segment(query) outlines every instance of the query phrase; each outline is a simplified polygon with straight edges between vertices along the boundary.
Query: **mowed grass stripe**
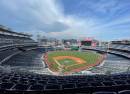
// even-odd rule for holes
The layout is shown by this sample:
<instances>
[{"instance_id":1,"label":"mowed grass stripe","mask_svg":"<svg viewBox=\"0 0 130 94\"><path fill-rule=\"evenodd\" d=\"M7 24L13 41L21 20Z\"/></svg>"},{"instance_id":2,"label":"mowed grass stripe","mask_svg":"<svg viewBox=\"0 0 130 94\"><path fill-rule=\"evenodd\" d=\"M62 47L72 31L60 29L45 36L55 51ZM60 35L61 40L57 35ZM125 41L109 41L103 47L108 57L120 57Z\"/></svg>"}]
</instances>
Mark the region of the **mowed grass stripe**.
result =
<instances>
[{"instance_id":1,"label":"mowed grass stripe","mask_svg":"<svg viewBox=\"0 0 130 94\"><path fill-rule=\"evenodd\" d=\"M54 62L54 59L51 57L62 56L73 56L84 59L86 61L88 62L86 63L92 63L96 61L94 60L98 60L97 59L100 55L96 53L90 52L80 52L66 51L59 51L55 52L52 52L48 53L48 58L49 62Z\"/></svg>"},{"instance_id":2,"label":"mowed grass stripe","mask_svg":"<svg viewBox=\"0 0 130 94\"><path fill-rule=\"evenodd\" d=\"M53 57L62 56L74 56L78 58L80 58L86 61L86 63L84 64L80 64L73 66L71 65L73 64L70 64L72 67L67 67L69 68L64 70L66 71L70 71L75 68L77 68L91 64L97 63L96 62L99 58L100 56L101 55L93 52L80 52L76 51L78 52L74 51L58 51L56 52L49 52L48 55L48 60L50 64L51 62L51 65L52 69L57 70L58 70L58 66L55 62L53 58ZM69 66L69 64L67 64L67 66ZM60 62L59 59L58 62ZM64 63L62 62L61 62L62 64Z\"/></svg>"}]
</instances>

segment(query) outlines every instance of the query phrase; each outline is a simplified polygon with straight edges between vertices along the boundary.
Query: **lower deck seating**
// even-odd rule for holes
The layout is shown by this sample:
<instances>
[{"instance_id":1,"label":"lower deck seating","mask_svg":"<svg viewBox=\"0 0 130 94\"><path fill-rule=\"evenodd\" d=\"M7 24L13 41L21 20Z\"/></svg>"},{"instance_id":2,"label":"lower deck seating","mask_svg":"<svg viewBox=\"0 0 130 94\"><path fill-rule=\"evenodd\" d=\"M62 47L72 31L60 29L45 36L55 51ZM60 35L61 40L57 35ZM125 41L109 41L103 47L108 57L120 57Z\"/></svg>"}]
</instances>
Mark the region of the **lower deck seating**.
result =
<instances>
[{"instance_id":1,"label":"lower deck seating","mask_svg":"<svg viewBox=\"0 0 130 94\"><path fill-rule=\"evenodd\" d=\"M22 50L21 50L18 48L13 46L9 47L11 46L8 47L2 48L0 50L0 62L9 56L10 56L18 52L22 52L24 50L29 50L30 49L37 48L37 44L36 46L26 46L28 47L24 46L26 47L21 47L21 49L24 49Z\"/></svg>"},{"instance_id":2,"label":"lower deck seating","mask_svg":"<svg viewBox=\"0 0 130 94\"><path fill-rule=\"evenodd\" d=\"M87 76L83 75L77 76L57 76L37 74L25 72L22 72L12 71L9 73L3 72L1 69L0 74L0 93L7 94L14 93L20 93L24 94L28 93L33 94L34 92L43 94L45 93L54 94L130 94L129 92L130 90L130 74L124 74L106 75L99 75ZM31 65L27 63L31 61L29 60L34 60L31 58L34 58L37 54L37 52L33 51L29 51L31 52L25 52L21 53L8 61L7 63L14 64L12 65L19 63L19 64L23 62L29 65ZM38 53L41 52L42 54L42 52L40 49ZM14 52L16 51L12 50L10 50ZM6 56L8 53L7 51L7 53Z\"/></svg>"},{"instance_id":3,"label":"lower deck seating","mask_svg":"<svg viewBox=\"0 0 130 94\"><path fill-rule=\"evenodd\" d=\"M41 53L43 53L38 51L33 50L31 51L26 51L28 52L24 51L26 52L21 52L20 54L13 57L11 59L4 63L4 65L17 66L30 66L33 65L31 64L36 65L35 63L37 63L37 66L39 64L38 61L40 57L38 55ZM36 62L35 60L38 58L38 59ZM42 66L42 65L41 64L41 66ZM36 67L36 66L35 65L35 67Z\"/></svg>"},{"instance_id":4,"label":"lower deck seating","mask_svg":"<svg viewBox=\"0 0 130 94\"><path fill-rule=\"evenodd\" d=\"M10 48L12 49L8 49L1 51L0 52L0 61L1 61L7 57L19 51L17 48Z\"/></svg>"},{"instance_id":5,"label":"lower deck seating","mask_svg":"<svg viewBox=\"0 0 130 94\"><path fill-rule=\"evenodd\" d=\"M130 59L130 53L121 51L109 50L110 52L111 53L119 55Z\"/></svg>"},{"instance_id":6,"label":"lower deck seating","mask_svg":"<svg viewBox=\"0 0 130 94\"><path fill-rule=\"evenodd\" d=\"M106 75L85 76L59 76L43 75L28 73L21 73L14 72L8 73L0 72L0 90L3 91L9 92L14 91L21 92L25 92L27 93L36 91L39 92L45 92L58 94L58 93L60 94L64 92L66 94L66 93L73 94L111 94L130 94L130 74L123 74L106 76Z\"/></svg>"}]
</instances>

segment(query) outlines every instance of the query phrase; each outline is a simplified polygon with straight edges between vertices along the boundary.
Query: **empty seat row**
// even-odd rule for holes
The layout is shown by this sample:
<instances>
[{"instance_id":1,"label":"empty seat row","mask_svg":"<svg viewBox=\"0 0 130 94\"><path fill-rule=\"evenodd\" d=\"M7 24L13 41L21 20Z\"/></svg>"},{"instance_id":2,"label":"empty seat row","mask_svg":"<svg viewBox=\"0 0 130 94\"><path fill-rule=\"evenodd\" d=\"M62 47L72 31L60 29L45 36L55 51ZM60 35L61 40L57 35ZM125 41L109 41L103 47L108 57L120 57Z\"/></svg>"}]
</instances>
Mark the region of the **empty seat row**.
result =
<instances>
[{"instance_id":1,"label":"empty seat row","mask_svg":"<svg viewBox=\"0 0 130 94\"><path fill-rule=\"evenodd\" d=\"M130 94L130 90L121 90L123 91L116 92L106 91L95 92L92 94Z\"/></svg>"},{"instance_id":2,"label":"empty seat row","mask_svg":"<svg viewBox=\"0 0 130 94\"><path fill-rule=\"evenodd\" d=\"M11 49L7 49L3 51L0 51L0 61L13 54L19 51L18 49L12 48Z\"/></svg>"},{"instance_id":3,"label":"empty seat row","mask_svg":"<svg viewBox=\"0 0 130 94\"><path fill-rule=\"evenodd\" d=\"M98 77L100 78L100 74L99 76L77 76L62 77L56 76L44 75L40 75L36 74L36 75L26 73L24 74L19 74L14 72L9 74L4 73L6 74L1 73L0 78L0 87L1 89L18 90L38 90L40 87L40 90L58 90L75 89L79 89L79 88L83 89L87 89L94 90L92 89L107 90L113 90L117 91L123 89L129 89L130 85L130 75L128 74L122 75L102 76L101 77L107 80L98 80L100 81L94 80ZM84 81L80 80L83 79ZM108 76L108 80L107 78ZM90 80L87 80L88 79Z\"/></svg>"}]
</instances>

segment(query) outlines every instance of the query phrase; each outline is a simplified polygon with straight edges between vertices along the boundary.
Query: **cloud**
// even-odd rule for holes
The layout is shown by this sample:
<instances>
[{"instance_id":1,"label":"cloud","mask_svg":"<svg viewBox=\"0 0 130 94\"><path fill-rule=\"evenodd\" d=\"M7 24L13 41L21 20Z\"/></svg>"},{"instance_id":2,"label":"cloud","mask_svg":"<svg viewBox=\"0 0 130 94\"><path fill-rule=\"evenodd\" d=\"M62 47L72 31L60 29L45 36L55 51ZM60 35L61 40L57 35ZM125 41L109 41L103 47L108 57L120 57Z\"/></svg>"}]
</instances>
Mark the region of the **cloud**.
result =
<instances>
[{"instance_id":1,"label":"cloud","mask_svg":"<svg viewBox=\"0 0 130 94\"><path fill-rule=\"evenodd\" d=\"M45 0L1 0L0 3L0 16L1 14L0 20L1 24L7 25L8 26L14 29L15 31L33 33L31 34L36 35L38 32L41 35L49 37L64 38L73 38L90 37L94 37L98 39L108 39L106 40L112 39L110 35L109 37L108 34L109 34L113 35L114 39L117 38L122 37L125 35L130 36L129 29L130 31L130 18L129 20L130 14L129 7L130 3L128 2L127 4L126 0L96 0ZM123 35L121 36L122 31L124 35Z\"/></svg>"},{"instance_id":2,"label":"cloud","mask_svg":"<svg viewBox=\"0 0 130 94\"><path fill-rule=\"evenodd\" d=\"M6 13L11 16L4 15L4 19L8 20L8 22L10 22L9 26L12 27L14 27L15 30L26 31L33 33L38 32L42 32L40 33L44 34L44 32L49 33L50 36L53 36L54 34L55 38L59 34L60 37L60 34L64 36L63 37L67 36L72 37L70 36L75 36L80 32L82 31L79 29L85 26L86 27L83 20L75 16L76 17L69 15L65 15L63 12L63 7L59 6L57 0L24 0L20 1L16 0L9 1L5 0L2 0L0 4L3 9L7 11L4 12L3 10L1 14L6 14ZM1 19L3 19L2 17Z\"/></svg>"},{"instance_id":3,"label":"cloud","mask_svg":"<svg viewBox=\"0 0 130 94\"><path fill-rule=\"evenodd\" d=\"M8 13L6 14L10 15L10 17L5 15L5 20L6 19L14 24L14 23L18 25L17 26L21 29L24 30L23 28L27 28L25 30L27 29L28 30L35 29L39 30L43 29L44 32L44 29L46 33L46 31L50 31L50 32L54 30L55 31L61 31L70 27L67 24L60 22L60 18L61 20L63 16L62 14L62 10L60 10L59 6L58 8L55 0L19 0L21 1L17 0L8 1L6 0L2 0L0 4L2 8L6 10L5 12L3 11L1 11L5 14ZM1 12L0 14L2 14Z\"/></svg>"}]
</instances>

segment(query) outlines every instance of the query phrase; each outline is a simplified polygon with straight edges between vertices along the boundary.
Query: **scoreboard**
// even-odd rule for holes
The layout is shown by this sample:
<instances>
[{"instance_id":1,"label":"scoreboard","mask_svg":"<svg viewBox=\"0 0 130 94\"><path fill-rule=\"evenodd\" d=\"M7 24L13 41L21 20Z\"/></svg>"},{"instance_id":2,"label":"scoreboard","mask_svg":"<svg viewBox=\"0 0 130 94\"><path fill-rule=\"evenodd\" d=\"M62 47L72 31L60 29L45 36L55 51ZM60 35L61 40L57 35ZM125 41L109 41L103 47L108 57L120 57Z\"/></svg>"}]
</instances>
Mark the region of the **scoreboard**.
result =
<instances>
[{"instance_id":1,"label":"scoreboard","mask_svg":"<svg viewBox=\"0 0 130 94\"><path fill-rule=\"evenodd\" d=\"M80 42L81 44L81 45L85 46L89 46L96 47L98 45L98 41L93 39L94 38L87 38L85 39Z\"/></svg>"},{"instance_id":2,"label":"scoreboard","mask_svg":"<svg viewBox=\"0 0 130 94\"><path fill-rule=\"evenodd\" d=\"M81 41L81 45L87 46L91 46L92 45L92 41Z\"/></svg>"}]
</instances>

